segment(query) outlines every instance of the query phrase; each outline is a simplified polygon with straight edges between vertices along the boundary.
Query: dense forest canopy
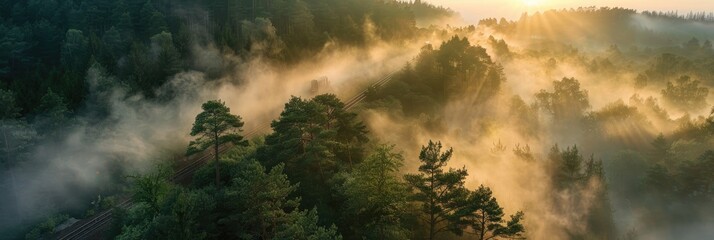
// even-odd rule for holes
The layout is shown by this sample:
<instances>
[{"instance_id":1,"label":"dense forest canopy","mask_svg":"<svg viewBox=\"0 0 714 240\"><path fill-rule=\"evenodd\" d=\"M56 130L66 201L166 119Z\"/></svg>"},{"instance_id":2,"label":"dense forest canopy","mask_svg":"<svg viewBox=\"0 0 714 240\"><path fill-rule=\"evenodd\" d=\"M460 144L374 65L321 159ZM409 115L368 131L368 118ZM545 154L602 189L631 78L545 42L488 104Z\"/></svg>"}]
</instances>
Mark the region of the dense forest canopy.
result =
<instances>
[{"instance_id":1,"label":"dense forest canopy","mask_svg":"<svg viewBox=\"0 0 714 240\"><path fill-rule=\"evenodd\" d=\"M714 83L713 15L704 12L685 15L620 8L583 8L524 13L518 20L484 19L477 24L464 26L454 11L421 1L361 0L221 0L209 1L127 0L112 1L0 0L0 161L0 239L53 239L104 213L113 214L105 228L92 235L110 239L654 239L711 239L714 219L714 118L710 88ZM188 170L197 156L207 163Z\"/></svg>"},{"instance_id":2,"label":"dense forest canopy","mask_svg":"<svg viewBox=\"0 0 714 240\"><path fill-rule=\"evenodd\" d=\"M450 16L448 10L423 4L415 5L393 1L311 1L274 0L256 1L167 1L158 0L84 1L2 1L0 31L2 35L2 56L0 60L1 86L17 94L17 103L23 114L32 114L40 104L41 98L50 88L66 99L73 109L80 106L88 91L84 78L88 68L98 63L111 74L118 77L134 91L153 97L154 91L176 73L191 69L220 73L223 69L208 69L193 61L198 53L193 49L196 45L215 44L221 51L244 55L263 49L266 56L289 63L308 58L331 42L361 46L367 44L370 38L400 41L417 35L415 11L421 19L436 19Z\"/></svg>"}]
</instances>

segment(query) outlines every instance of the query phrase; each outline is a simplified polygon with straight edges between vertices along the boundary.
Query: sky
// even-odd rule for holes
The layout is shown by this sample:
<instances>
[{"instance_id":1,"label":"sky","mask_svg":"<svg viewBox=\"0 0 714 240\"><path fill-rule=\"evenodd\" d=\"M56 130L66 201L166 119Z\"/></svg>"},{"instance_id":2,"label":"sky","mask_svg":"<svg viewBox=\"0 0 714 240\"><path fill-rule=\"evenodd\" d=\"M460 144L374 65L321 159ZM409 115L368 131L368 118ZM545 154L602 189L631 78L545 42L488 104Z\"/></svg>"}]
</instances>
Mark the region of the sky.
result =
<instances>
[{"instance_id":1,"label":"sky","mask_svg":"<svg viewBox=\"0 0 714 240\"><path fill-rule=\"evenodd\" d=\"M634 9L641 11L647 10L654 11L677 11L681 14L692 11L697 12L714 12L714 0L611 0L422 0L433 4L447 7L460 13L465 20L471 23L475 23L480 19L493 17L498 18L503 17L514 20L519 18L523 12L533 12L551 9L574 8L586 6L609 7L622 7Z\"/></svg>"}]
</instances>

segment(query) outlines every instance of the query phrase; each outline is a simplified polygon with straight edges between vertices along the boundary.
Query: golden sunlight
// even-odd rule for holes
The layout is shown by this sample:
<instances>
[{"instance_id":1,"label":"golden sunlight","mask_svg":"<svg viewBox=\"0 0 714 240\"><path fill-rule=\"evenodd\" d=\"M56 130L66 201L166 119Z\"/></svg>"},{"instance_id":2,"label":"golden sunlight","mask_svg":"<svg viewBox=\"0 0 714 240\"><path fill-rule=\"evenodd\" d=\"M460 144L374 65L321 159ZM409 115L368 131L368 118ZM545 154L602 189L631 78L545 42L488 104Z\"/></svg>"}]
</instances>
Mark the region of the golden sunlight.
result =
<instances>
[{"instance_id":1,"label":"golden sunlight","mask_svg":"<svg viewBox=\"0 0 714 240\"><path fill-rule=\"evenodd\" d=\"M537 6L541 4L543 0L523 0L523 3L528 6L533 7Z\"/></svg>"}]
</instances>

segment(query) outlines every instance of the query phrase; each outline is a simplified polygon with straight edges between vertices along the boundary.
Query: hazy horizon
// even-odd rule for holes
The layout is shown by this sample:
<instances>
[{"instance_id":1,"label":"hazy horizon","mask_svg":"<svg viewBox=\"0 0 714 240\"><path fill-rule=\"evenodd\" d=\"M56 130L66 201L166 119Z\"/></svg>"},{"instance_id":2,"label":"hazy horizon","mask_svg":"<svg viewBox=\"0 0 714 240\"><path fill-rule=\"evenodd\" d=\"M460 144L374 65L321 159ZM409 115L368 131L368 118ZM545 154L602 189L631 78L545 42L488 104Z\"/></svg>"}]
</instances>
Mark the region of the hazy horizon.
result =
<instances>
[{"instance_id":1,"label":"hazy horizon","mask_svg":"<svg viewBox=\"0 0 714 240\"><path fill-rule=\"evenodd\" d=\"M576 1L554 0L427 0L426 2L439 6L447 7L457 12L469 23L475 23L484 18L499 18L503 17L512 20L517 20L521 14L526 12L530 13L552 9L563 9L594 6L597 7L620 7L634 9L641 11L676 11L681 14L685 14L691 12L709 12L714 11L714 1L696 0L666 1L624 0L594 0Z\"/></svg>"}]
</instances>

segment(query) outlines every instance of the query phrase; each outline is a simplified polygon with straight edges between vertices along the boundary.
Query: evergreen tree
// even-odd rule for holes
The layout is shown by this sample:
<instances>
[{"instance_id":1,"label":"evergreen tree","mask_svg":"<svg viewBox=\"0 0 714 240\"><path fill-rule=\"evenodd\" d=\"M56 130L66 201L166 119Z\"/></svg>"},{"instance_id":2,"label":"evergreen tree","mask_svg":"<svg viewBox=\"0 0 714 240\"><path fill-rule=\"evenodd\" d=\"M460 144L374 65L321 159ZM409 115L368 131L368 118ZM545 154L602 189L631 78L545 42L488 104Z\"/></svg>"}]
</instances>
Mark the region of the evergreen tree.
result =
<instances>
[{"instance_id":1,"label":"evergreen tree","mask_svg":"<svg viewBox=\"0 0 714 240\"><path fill-rule=\"evenodd\" d=\"M37 109L37 115L34 122L38 131L39 131L45 136L53 136L61 127L65 127L68 122L70 112L64 98L50 89L48 89L45 95L41 98L41 102Z\"/></svg>"},{"instance_id":2,"label":"evergreen tree","mask_svg":"<svg viewBox=\"0 0 714 240\"><path fill-rule=\"evenodd\" d=\"M122 36L119 30L115 27L111 27L110 29L106 31L102 37L102 43L108 55L109 60L119 59L124 53L126 49L126 45Z\"/></svg>"},{"instance_id":3,"label":"evergreen tree","mask_svg":"<svg viewBox=\"0 0 714 240\"><path fill-rule=\"evenodd\" d=\"M292 220L290 214L298 210L299 200L290 196L298 186L291 184L283 172L283 165L278 165L266 173L265 168L253 159L242 159L238 164L238 170L235 177L226 189L226 198L234 200L227 203L232 214L219 220L222 224L226 224L236 237L242 239L273 239L280 225L287 224Z\"/></svg>"},{"instance_id":4,"label":"evergreen tree","mask_svg":"<svg viewBox=\"0 0 714 240\"><path fill-rule=\"evenodd\" d=\"M562 151L555 145L549 154L550 159L554 165L554 183L557 188L562 189L571 187L581 183L585 178L582 173L582 169L584 162L583 158L578 149L577 146L569 147Z\"/></svg>"},{"instance_id":5,"label":"evergreen tree","mask_svg":"<svg viewBox=\"0 0 714 240\"><path fill-rule=\"evenodd\" d=\"M20 117L20 108L16 104L15 94L11 91L2 89L0 89L0 120L4 120L13 119Z\"/></svg>"},{"instance_id":6,"label":"evergreen tree","mask_svg":"<svg viewBox=\"0 0 714 240\"><path fill-rule=\"evenodd\" d=\"M330 228L324 228L317 225L317 216L315 211L300 211L298 207L300 203L300 198L291 197L298 185L292 185L284 173L282 164L274 167L266 173L266 169L253 159L243 159L238 164L238 170L234 179L226 189L226 200L232 200L228 204L228 208L231 213L224 218L220 219L219 223L226 224L235 237L241 239L284 239L288 237L292 239L338 239L334 226Z\"/></svg>"},{"instance_id":7,"label":"evergreen tree","mask_svg":"<svg viewBox=\"0 0 714 240\"><path fill-rule=\"evenodd\" d=\"M161 167L156 171L140 176L135 176L132 191L135 204L125 213L115 212L117 216L123 216L121 233L115 239L178 239L182 240L197 239L205 239L208 235L207 231L214 228L207 225L215 222L211 213L216 205L215 201L207 191L201 190L187 190L173 185L168 182L169 173L166 168Z\"/></svg>"},{"instance_id":8,"label":"evergreen tree","mask_svg":"<svg viewBox=\"0 0 714 240\"><path fill-rule=\"evenodd\" d=\"M503 208L501 208L496 200L492 195L491 189L482 185L477 190L470 193L468 200L468 204L464 209L466 213L465 221L479 240L507 238L505 239L516 239L523 238L525 230L521 222L524 216L522 212L518 212L510 217L510 220L506 222L504 218Z\"/></svg>"},{"instance_id":9,"label":"evergreen tree","mask_svg":"<svg viewBox=\"0 0 714 240\"><path fill-rule=\"evenodd\" d=\"M277 240L311 240L315 239L334 240L341 240L342 238L337 232L336 228L334 225L329 228L322 227L318 225L318 219L317 210L314 209L309 211L297 211L290 214L292 221L291 223L280 226L278 231L274 239Z\"/></svg>"},{"instance_id":10,"label":"evergreen tree","mask_svg":"<svg viewBox=\"0 0 714 240\"><path fill-rule=\"evenodd\" d=\"M381 145L361 163L349 174L341 190L345 197L347 214L343 214L346 218L356 219L353 226L357 235L371 239L407 239L409 234L403 223L403 217L407 211L407 186L397 178L403 161L402 155L394 152L394 146Z\"/></svg>"},{"instance_id":11,"label":"evergreen tree","mask_svg":"<svg viewBox=\"0 0 714 240\"><path fill-rule=\"evenodd\" d=\"M145 89L145 93L153 93L153 89L160 87L165 81L169 77L179 72L181 68L181 63L180 54L174 44L172 34L166 32L162 32L151 37L152 50L150 58L154 61L153 68L149 70L154 73L150 75L150 81L148 89Z\"/></svg>"},{"instance_id":12,"label":"evergreen tree","mask_svg":"<svg viewBox=\"0 0 714 240\"><path fill-rule=\"evenodd\" d=\"M666 163L670 160L671 156L671 143L670 143L665 139L663 134L661 132L651 143L652 147L654 147L654 151L652 152L652 156L657 162L661 164Z\"/></svg>"},{"instance_id":13,"label":"evergreen tree","mask_svg":"<svg viewBox=\"0 0 714 240\"><path fill-rule=\"evenodd\" d=\"M405 179L414 192L413 199L422 204L422 210L425 215L425 221L428 226L428 239L433 240L440 233L449 231L458 234L462 233L460 226L463 222L463 209L468 196L468 191L464 186L464 179L468 175L465 168L444 170L453 152L452 148L442 152L442 146L440 142L435 142L429 141L428 146L423 146L419 156L421 163L418 174L409 174L405 175Z\"/></svg>"},{"instance_id":14,"label":"evergreen tree","mask_svg":"<svg viewBox=\"0 0 714 240\"><path fill-rule=\"evenodd\" d=\"M82 31L74 29L69 29L66 34L64 43L63 43L61 55L62 55L61 61L65 67L76 74L80 74L85 69L88 64L90 49L88 39L84 35Z\"/></svg>"},{"instance_id":15,"label":"evergreen tree","mask_svg":"<svg viewBox=\"0 0 714 240\"><path fill-rule=\"evenodd\" d=\"M301 183L297 191L303 197L301 203L304 208L316 207L318 212L326 219L337 219L341 209L341 201L333 197L340 184L334 177L339 171L348 171L356 164L361 163L361 147L367 139L364 124L356 118L356 114L345 111L344 104L333 94L323 94L308 100L295 97L291 98L278 119L273 121L271 125L275 132L265 137L265 145L257 150L257 158L269 168L284 163L286 173L292 181Z\"/></svg>"},{"instance_id":16,"label":"evergreen tree","mask_svg":"<svg viewBox=\"0 0 714 240\"><path fill-rule=\"evenodd\" d=\"M246 145L247 143L239 133L244 123L242 122L240 117L230 113L230 109L224 103L219 100L211 100L202 105L203 112L199 113L196 117L195 121L191 130L191 136L200 136L190 143L186 154L190 154L202 151L212 146L214 147L214 162L216 177L216 186L220 187L219 151L219 146L223 144L230 143L240 145Z\"/></svg>"}]
</instances>

